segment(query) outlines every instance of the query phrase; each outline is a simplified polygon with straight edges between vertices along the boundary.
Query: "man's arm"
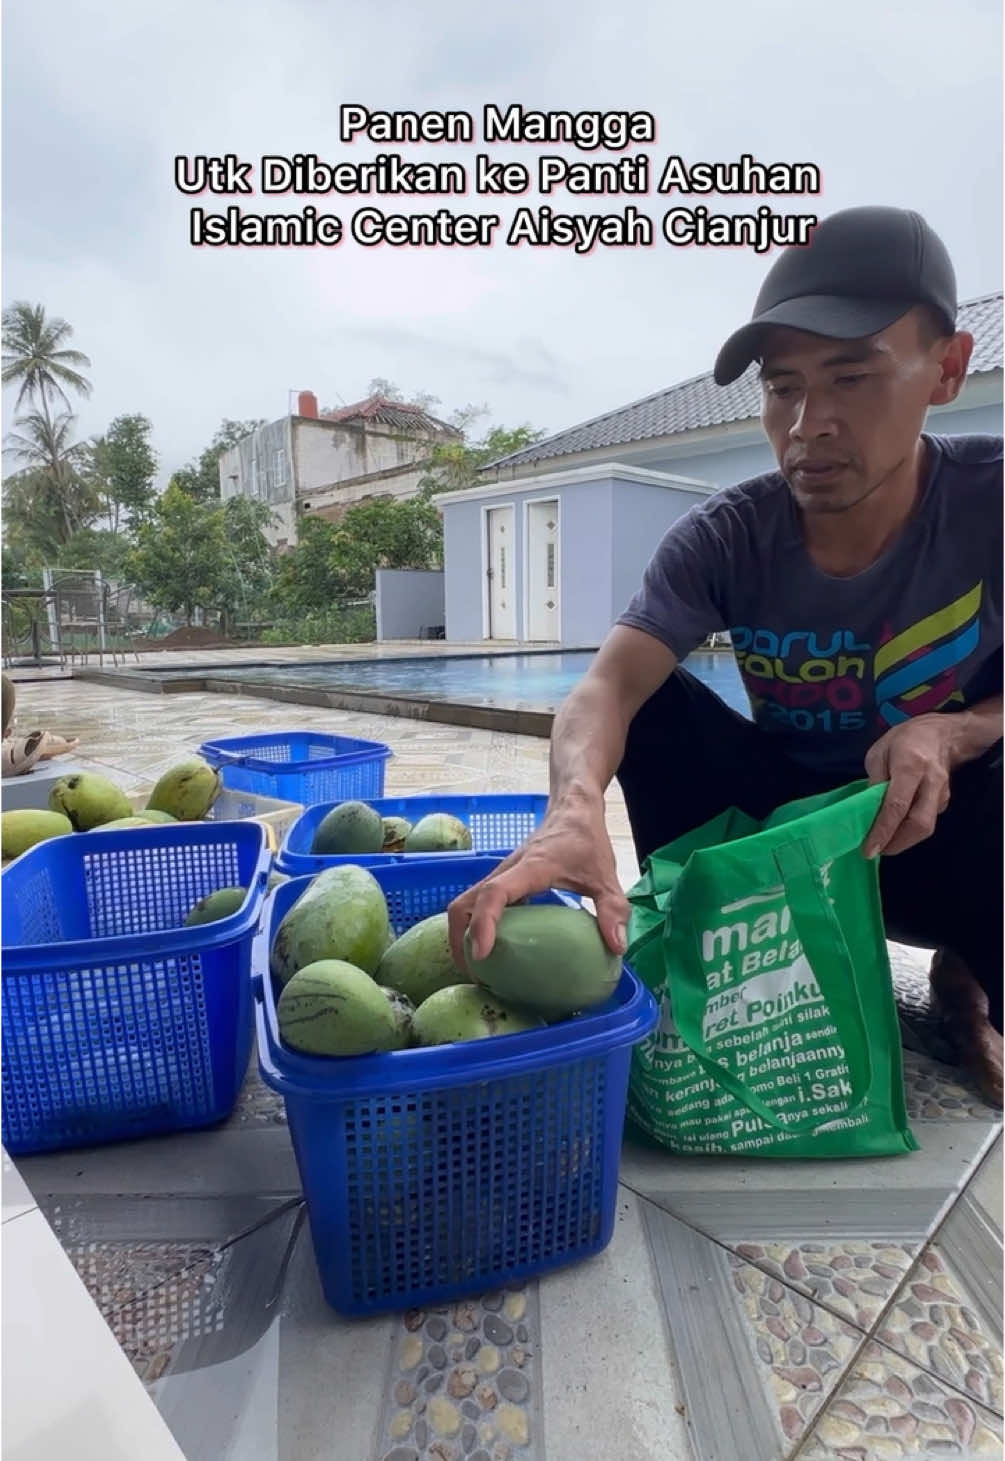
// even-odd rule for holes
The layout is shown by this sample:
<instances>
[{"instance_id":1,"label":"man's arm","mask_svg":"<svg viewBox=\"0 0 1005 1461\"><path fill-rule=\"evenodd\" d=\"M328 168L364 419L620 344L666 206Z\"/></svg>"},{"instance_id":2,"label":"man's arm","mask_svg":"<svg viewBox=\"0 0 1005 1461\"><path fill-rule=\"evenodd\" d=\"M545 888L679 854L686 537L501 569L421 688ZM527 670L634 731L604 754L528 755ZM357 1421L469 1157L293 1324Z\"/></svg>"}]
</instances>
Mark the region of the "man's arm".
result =
<instances>
[{"instance_id":1,"label":"man's arm","mask_svg":"<svg viewBox=\"0 0 1005 1461\"><path fill-rule=\"evenodd\" d=\"M894 727L871 746L864 764L870 783L890 782L880 810L864 843L864 856L894 855L920 843L933 832L938 817L949 803L951 776L959 767L981 755L1003 736L1003 699L1001 693L963 711L930 713L914 717Z\"/></svg>"},{"instance_id":2,"label":"man's arm","mask_svg":"<svg viewBox=\"0 0 1005 1461\"><path fill-rule=\"evenodd\" d=\"M600 930L611 950L624 952L629 908L617 877L616 862L605 822L604 794L622 760L629 727L635 714L676 668L676 656L655 637L625 625L614 626L584 677L558 712L552 728L549 807L541 826L487 878L455 899L448 910L451 944L456 963L463 968L463 938L469 924L475 957L483 957L491 950L499 917L507 905L556 886L592 898Z\"/></svg>"}]
</instances>

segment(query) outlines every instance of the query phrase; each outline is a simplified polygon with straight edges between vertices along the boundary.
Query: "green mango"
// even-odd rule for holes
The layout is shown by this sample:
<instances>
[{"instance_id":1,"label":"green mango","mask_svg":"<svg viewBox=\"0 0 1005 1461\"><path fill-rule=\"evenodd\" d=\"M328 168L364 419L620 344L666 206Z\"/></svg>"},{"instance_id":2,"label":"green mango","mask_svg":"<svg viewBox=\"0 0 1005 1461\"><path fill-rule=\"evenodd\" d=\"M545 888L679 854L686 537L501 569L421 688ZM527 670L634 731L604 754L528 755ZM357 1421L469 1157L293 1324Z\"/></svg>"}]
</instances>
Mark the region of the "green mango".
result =
<instances>
[{"instance_id":1,"label":"green mango","mask_svg":"<svg viewBox=\"0 0 1005 1461\"><path fill-rule=\"evenodd\" d=\"M50 811L60 813L69 818L74 830L86 831L103 824L133 816L133 809L124 792L116 784L95 773L80 771L59 779L51 788L48 803Z\"/></svg>"},{"instance_id":2,"label":"green mango","mask_svg":"<svg viewBox=\"0 0 1005 1461\"><path fill-rule=\"evenodd\" d=\"M235 913L243 906L248 894L248 888L232 886L216 890L197 902L188 913L185 920L185 926L194 926L218 921Z\"/></svg>"},{"instance_id":3,"label":"green mango","mask_svg":"<svg viewBox=\"0 0 1005 1461\"><path fill-rule=\"evenodd\" d=\"M14 809L0 814L0 840L3 860L16 858L33 846L43 841L72 833L74 829L68 817L60 813L46 810L26 809Z\"/></svg>"},{"instance_id":4,"label":"green mango","mask_svg":"<svg viewBox=\"0 0 1005 1461\"><path fill-rule=\"evenodd\" d=\"M274 938L270 958L272 973L284 985L297 970L320 960L336 960L350 963L371 976L375 973L387 944L390 928L388 910L381 887L369 871L354 864L342 864L319 873L282 920Z\"/></svg>"},{"instance_id":5,"label":"green mango","mask_svg":"<svg viewBox=\"0 0 1005 1461\"><path fill-rule=\"evenodd\" d=\"M376 811L360 801L344 802L333 808L318 825L311 846L311 853L315 855L356 855L380 853L384 839L382 819Z\"/></svg>"},{"instance_id":6,"label":"green mango","mask_svg":"<svg viewBox=\"0 0 1005 1461\"><path fill-rule=\"evenodd\" d=\"M622 960L605 945L595 917L584 909L555 904L530 904L505 908L499 919L494 946L486 959L474 960L470 946L470 929L465 936L465 957L474 979L498 997L509 1000L554 1021L605 1002L614 992L621 976Z\"/></svg>"},{"instance_id":7,"label":"green mango","mask_svg":"<svg viewBox=\"0 0 1005 1461\"><path fill-rule=\"evenodd\" d=\"M428 997L417 1009L412 1021L413 1037L419 1045L427 1046L466 1041L544 1028L546 1023L539 1015L516 1008L469 983L442 988Z\"/></svg>"},{"instance_id":8,"label":"green mango","mask_svg":"<svg viewBox=\"0 0 1005 1461\"><path fill-rule=\"evenodd\" d=\"M434 813L426 816L413 826L405 838L404 849L405 853L424 852L468 851L472 849L472 839L469 827L451 815L440 813Z\"/></svg>"},{"instance_id":9,"label":"green mango","mask_svg":"<svg viewBox=\"0 0 1005 1461\"><path fill-rule=\"evenodd\" d=\"M450 947L446 913L440 913L415 924L392 943L384 953L376 974L378 982L398 990L407 996L415 1005L419 1005L438 989L470 981L466 972L458 969L453 959Z\"/></svg>"},{"instance_id":10,"label":"green mango","mask_svg":"<svg viewBox=\"0 0 1005 1461\"><path fill-rule=\"evenodd\" d=\"M401 1038L400 1025L388 998L367 973L345 961L327 959L312 963L294 973L282 990L277 1005L277 1018L281 1040L293 1049L313 1055L346 1057L399 1048Z\"/></svg>"}]
</instances>

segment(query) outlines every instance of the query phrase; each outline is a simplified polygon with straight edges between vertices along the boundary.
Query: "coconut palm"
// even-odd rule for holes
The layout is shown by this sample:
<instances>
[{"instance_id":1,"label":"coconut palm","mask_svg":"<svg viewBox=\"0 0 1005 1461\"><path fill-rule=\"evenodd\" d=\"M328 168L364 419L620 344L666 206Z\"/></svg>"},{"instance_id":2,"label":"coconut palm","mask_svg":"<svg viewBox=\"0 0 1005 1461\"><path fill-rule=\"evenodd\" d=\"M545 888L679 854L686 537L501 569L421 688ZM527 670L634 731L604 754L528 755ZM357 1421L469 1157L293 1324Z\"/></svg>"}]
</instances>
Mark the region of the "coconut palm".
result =
<instances>
[{"instance_id":1,"label":"coconut palm","mask_svg":"<svg viewBox=\"0 0 1005 1461\"><path fill-rule=\"evenodd\" d=\"M68 412L61 413L54 420L39 412L31 412L16 419L22 431L11 433L7 439L7 452L23 464L22 469L6 482L4 496L8 520L23 526L38 543L65 543L74 533L92 521L99 507L87 444L72 442L73 416Z\"/></svg>"},{"instance_id":2,"label":"coconut palm","mask_svg":"<svg viewBox=\"0 0 1005 1461\"><path fill-rule=\"evenodd\" d=\"M72 327L60 317L47 317L43 306L18 300L3 312L2 382L4 386L19 383L16 406L19 410L26 402L36 402L41 408L41 414L51 421L50 401L61 402L69 409L67 387L86 397L91 394L91 384L77 367L91 367L88 356L66 345L73 333Z\"/></svg>"}]
</instances>

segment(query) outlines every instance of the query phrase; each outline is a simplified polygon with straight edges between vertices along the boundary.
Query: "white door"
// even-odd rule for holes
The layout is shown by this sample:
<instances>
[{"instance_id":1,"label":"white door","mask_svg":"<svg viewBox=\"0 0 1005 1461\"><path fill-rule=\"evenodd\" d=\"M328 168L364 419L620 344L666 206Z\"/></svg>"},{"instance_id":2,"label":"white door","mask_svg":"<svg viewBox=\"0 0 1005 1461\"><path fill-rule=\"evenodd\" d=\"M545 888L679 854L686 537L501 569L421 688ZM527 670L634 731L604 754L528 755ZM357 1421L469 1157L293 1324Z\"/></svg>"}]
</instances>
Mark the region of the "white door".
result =
<instances>
[{"instance_id":1,"label":"white door","mask_svg":"<svg viewBox=\"0 0 1005 1461\"><path fill-rule=\"evenodd\" d=\"M516 639L516 596L514 579L515 563L515 507L507 506L490 509L488 513L488 588L489 618L488 637L494 639Z\"/></svg>"},{"instance_id":2,"label":"white door","mask_svg":"<svg viewBox=\"0 0 1005 1461\"><path fill-rule=\"evenodd\" d=\"M527 524L528 618L528 639L533 640L557 642L560 638L560 612L558 566L558 539L559 505L557 500L529 502Z\"/></svg>"}]
</instances>

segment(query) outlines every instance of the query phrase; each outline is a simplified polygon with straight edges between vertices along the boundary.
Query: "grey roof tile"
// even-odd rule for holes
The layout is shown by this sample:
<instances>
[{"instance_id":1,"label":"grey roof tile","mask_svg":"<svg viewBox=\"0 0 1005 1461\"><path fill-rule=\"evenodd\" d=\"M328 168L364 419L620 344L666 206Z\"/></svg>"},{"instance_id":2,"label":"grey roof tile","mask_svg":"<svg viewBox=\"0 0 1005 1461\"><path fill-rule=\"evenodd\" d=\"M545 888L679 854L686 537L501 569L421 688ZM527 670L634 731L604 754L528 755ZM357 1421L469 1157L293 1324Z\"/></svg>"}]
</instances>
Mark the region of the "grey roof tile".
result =
<instances>
[{"instance_id":1,"label":"grey roof tile","mask_svg":"<svg viewBox=\"0 0 1005 1461\"><path fill-rule=\"evenodd\" d=\"M699 375L580 424L489 463L481 471L530 463L579 452L647 440L758 417L760 409L760 389L755 365L750 367L738 380L723 388L716 385L710 372ZM970 375L1003 367L1003 294L999 292L961 303L958 316L958 328L973 333L975 342Z\"/></svg>"}]
</instances>

